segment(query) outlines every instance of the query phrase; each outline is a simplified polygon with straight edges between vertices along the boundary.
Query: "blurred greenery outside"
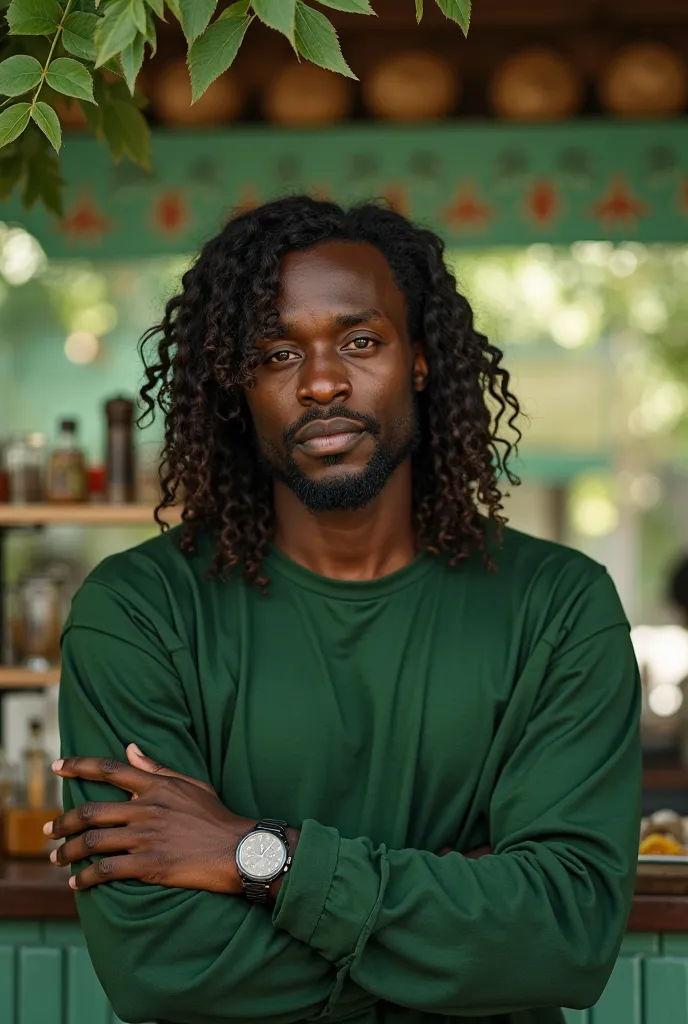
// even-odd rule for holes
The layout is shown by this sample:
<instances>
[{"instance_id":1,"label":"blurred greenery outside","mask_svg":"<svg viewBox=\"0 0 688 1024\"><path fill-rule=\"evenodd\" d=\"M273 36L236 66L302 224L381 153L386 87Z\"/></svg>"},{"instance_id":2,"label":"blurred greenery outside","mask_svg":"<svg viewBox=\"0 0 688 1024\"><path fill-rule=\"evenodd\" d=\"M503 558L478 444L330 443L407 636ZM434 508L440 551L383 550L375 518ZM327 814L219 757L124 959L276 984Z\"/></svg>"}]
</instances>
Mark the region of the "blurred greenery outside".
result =
<instances>
[{"instance_id":1,"label":"blurred greenery outside","mask_svg":"<svg viewBox=\"0 0 688 1024\"><path fill-rule=\"evenodd\" d=\"M638 531L634 621L659 621L667 568L688 540L688 525L680 520L688 485L688 247L580 242L568 248L537 244L525 249L453 251L448 254L461 287L474 305L477 325L503 352L524 412L521 473L525 486L506 503L517 527L539 532L532 522L533 494L565 480L569 488L567 541L605 562L608 545L630 514ZM20 228L0 226L0 444L16 431L40 430L53 440L59 417L78 416L83 444L92 462L103 462L104 424L103 402L117 392L136 393L142 376L137 341L143 330L159 320L165 300L174 294L191 256L106 264L48 261L37 242ZM88 564L151 533L148 529L80 530L66 527L49 532L64 553L74 549ZM154 464L162 428L159 422L139 435L139 449L144 463ZM10 546L9 571L14 576L30 551L32 538L22 537Z\"/></svg>"}]
</instances>

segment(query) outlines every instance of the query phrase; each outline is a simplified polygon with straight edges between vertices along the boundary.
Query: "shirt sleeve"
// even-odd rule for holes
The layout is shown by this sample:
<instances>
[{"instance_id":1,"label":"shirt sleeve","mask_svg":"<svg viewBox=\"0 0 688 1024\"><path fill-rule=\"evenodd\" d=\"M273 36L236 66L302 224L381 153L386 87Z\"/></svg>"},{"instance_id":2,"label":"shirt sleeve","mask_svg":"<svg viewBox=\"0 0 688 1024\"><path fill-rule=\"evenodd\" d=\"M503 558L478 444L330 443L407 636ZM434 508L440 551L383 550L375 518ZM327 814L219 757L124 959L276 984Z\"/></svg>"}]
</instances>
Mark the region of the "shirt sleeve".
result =
<instances>
[{"instance_id":1,"label":"shirt sleeve","mask_svg":"<svg viewBox=\"0 0 688 1024\"><path fill-rule=\"evenodd\" d=\"M96 973L118 1017L129 1022L163 1020L172 1024L228 1024L232 1021L265 1018L279 1024L319 1017L326 1009L336 978L335 967L312 947L272 926L270 908L252 905L237 896L151 885L134 880L106 883L76 895L79 916ZM211 781L194 734L194 724L185 701L176 663L184 652L167 649L131 602L107 587L87 581L76 598L63 637L59 711L62 755L126 758L125 745L135 741L149 755L173 769L205 781ZM75 779L64 781L64 806L66 811L88 801L128 800L128 794L108 784ZM364 1010L378 1001L351 981L337 1010L345 1015ZM73 865L75 874L98 857Z\"/></svg>"},{"instance_id":2,"label":"shirt sleeve","mask_svg":"<svg viewBox=\"0 0 688 1024\"><path fill-rule=\"evenodd\" d=\"M390 850L365 838L349 839L313 820L305 821L293 868L283 884L272 916L276 929L308 943L337 967L340 986L352 978L368 992L406 1007L449 1016L502 1014L544 1006L588 1007L599 999L615 963L630 907L637 858L640 808L639 680L627 624L610 578L605 574L585 590L569 620L551 637L537 643L520 677L500 730L514 736L513 742L497 735L494 743L505 752L492 789L489 813L492 854L473 861L456 852L443 857L412 849Z\"/></svg>"}]
</instances>

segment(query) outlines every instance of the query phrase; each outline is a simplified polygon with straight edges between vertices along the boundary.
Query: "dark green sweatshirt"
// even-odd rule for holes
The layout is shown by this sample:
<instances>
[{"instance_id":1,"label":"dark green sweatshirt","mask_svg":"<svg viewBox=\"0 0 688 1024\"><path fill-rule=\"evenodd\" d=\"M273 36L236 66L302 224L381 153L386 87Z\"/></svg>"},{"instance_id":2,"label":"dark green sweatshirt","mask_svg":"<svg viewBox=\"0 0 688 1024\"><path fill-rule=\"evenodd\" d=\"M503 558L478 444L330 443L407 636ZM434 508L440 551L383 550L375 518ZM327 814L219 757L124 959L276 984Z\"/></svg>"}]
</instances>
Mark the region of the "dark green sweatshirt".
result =
<instances>
[{"instance_id":1,"label":"dark green sweatshirt","mask_svg":"<svg viewBox=\"0 0 688 1024\"><path fill-rule=\"evenodd\" d=\"M107 883L76 896L92 962L117 1013L123 1020L207 1024L255 1020L278 1024L323 1018L379 1024L431 1024L438 1016L516 1024L553 1024L562 1020L560 1006L585 1007L598 1000L614 963L629 909L637 851L640 788L639 685L626 619L606 571L579 553L508 530L493 573L476 557L454 569L427 553L399 572L373 581L347 583L313 574L273 549L266 564L271 583L266 597L241 580L207 581L210 548L205 542L192 560L180 554L174 531L102 562L80 589L64 632L60 710L63 755L124 756L129 741L169 767L212 783L224 804L242 816L284 818L303 833L274 909L250 905L241 897L123 882ZM66 782L66 808L88 800L129 798L105 783ZM476 861L462 855L489 841L495 852Z\"/></svg>"}]
</instances>

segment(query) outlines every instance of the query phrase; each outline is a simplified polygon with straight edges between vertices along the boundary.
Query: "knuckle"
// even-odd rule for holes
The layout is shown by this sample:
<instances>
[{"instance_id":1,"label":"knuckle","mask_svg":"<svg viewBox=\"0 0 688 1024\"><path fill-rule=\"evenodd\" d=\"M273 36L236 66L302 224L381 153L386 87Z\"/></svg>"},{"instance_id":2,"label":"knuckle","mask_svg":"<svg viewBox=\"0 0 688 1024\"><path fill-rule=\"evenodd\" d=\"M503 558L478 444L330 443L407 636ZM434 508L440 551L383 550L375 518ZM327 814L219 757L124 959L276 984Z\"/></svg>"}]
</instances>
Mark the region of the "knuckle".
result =
<instances>
[{"instance_id":1,"label":"knuckle","mask_svg":"<svg viewBox=\"0 0 688 1024\"><path fill-rule=\"evenodd\" d=\"M113 758L106 758L101 760L101 769L104 774L115 774L121 771L123 763Z\"/></svg>"},{"instance_id":2,"label":"knuckle","mask_svg":"<svg viewBox=\"0 0 688 1024\"><path fill-rule=\"evenodd\" d=\"M104 858L97 863L96 868L97 874L101 877L107 877L113 874L115 869L114 859Z\"/></svg>"},{"instance_id":3,"label":"knuckle","mask_svg":"<svg viewBox=\"0 0 688 1024\"><path fill-rule=\"evenodd\" d=\"M88 849L95 849L100 845L102 838L102 832L99 830L90 830L84 834L84 840L85 844Z\"/></svg>"},{"instance_id":4,"label":"knuckle","mask_svg":"<svg viewBox=\"0 0 688 1024\"><path fill-rule=\"evenodd\" d=\"M157 818L161 818L165 816L166 812L166 808L159 804L151 804L146 807L146 813Z\"/></svg>"},{"instance_id":5,"label":"knuckle","mask_svg":"<svg viewBox=\"0 0 688 1024\"><path fill-rule=\"evenodd\" d=\"M87 821L95 817L99 810L99 804L92 802L88 802L78 807L78 816L80 820Z\"/></svg>"}]
</instances>

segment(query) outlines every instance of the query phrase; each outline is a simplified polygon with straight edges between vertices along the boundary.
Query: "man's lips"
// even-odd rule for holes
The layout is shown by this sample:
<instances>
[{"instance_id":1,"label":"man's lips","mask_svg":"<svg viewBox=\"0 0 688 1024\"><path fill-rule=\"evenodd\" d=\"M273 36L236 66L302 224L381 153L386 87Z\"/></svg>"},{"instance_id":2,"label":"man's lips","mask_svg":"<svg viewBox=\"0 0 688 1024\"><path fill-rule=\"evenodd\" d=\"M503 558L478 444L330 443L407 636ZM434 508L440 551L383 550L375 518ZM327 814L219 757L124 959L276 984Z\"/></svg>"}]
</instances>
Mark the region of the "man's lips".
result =
<instances>
[{"instance_id":1,"label":"man's lips","mask_svg":"<svg viewBox=\"0 0 688 1024\"><path fill-rule=\"evenodd\" d=\"M315 420L305 426L297 435L297 443L302 450L311 455L321 455L342 454L352 450L360 440L365 431L362 425L356 421L340 418L333 418L326 420Z\"/></svg>"}]
</instances>

